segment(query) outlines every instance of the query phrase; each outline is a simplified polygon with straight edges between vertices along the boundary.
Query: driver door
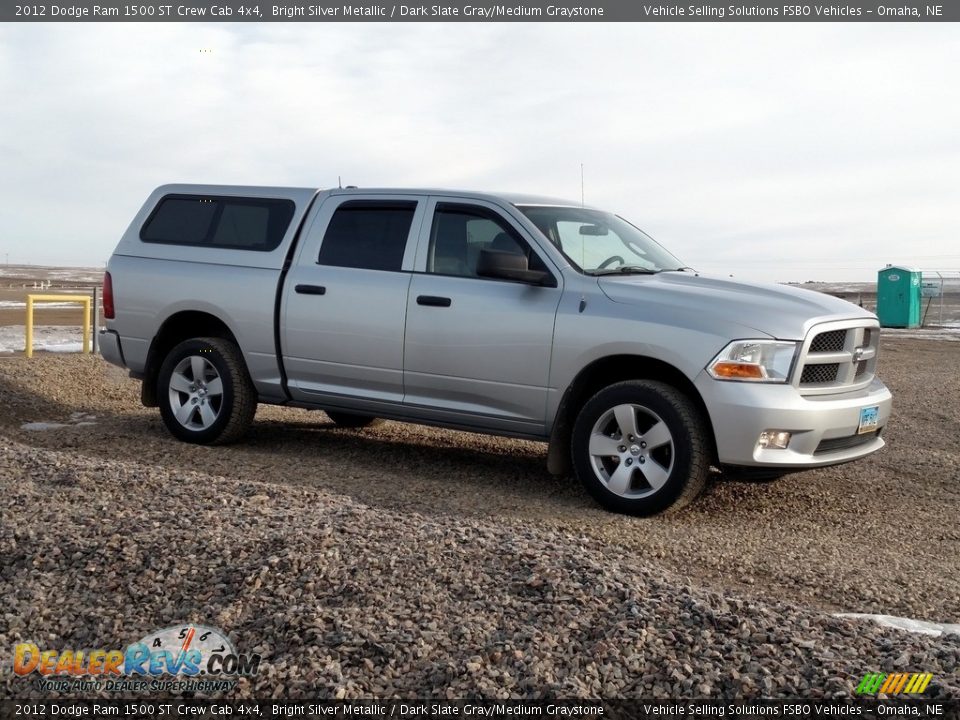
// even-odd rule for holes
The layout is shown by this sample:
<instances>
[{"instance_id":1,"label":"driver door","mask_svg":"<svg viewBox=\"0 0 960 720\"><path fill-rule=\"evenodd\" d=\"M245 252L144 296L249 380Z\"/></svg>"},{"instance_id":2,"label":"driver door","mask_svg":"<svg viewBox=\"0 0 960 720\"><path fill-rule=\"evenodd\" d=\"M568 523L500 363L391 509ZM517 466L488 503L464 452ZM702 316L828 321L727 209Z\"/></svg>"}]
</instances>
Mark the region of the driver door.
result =
<instances>
[{"instance_id":1,"label":"driver door","mask_svg":"<svg viewBox=\"0 0 960 720\"><path fill-rule=\"evenodd\" d=\"M538 435L544 432L548 383L556 312L562 294L561 275L498 206L483 201L432 197L428 204L406 307L407 321L404 344L404 403L414 412L441 413L446 420L470 426ZM528 254L530 267L549 271L553 279L551 287L477 276L477 261L483 248Z\"/></svg>"}]
</instances>

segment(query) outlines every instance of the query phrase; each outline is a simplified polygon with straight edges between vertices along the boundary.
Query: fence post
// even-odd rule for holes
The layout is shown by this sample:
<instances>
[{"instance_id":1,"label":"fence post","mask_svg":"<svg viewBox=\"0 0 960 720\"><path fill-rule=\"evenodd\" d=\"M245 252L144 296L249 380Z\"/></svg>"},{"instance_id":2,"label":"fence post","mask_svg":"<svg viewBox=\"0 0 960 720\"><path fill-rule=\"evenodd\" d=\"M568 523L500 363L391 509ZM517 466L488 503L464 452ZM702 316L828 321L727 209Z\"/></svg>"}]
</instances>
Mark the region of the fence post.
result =
<instances>
[{"instance_id":1,"label":"fence post","mask_svg":"<svg viewBox=\"0 0 960 720\"><path fill-rule=\"evenodd\" d=\"M98 335L99 327L98 329L99 316L98 293L98 288L94 285L93 292L93 307L92 311L93 315L93 329L92 348L95 355L98 351Z\"/></svg>"},{"instance_id":2,"label":"fence post","mask_svg":"<svg viewBox=\"0 0 960 720\"><path fill-rule=\"evenodd\" d=\"M938 322L940 327L943 328L943 307L944 285L944 281L943 274L938 271L937 274L940 281L940 287L939 310L939 318Z\"/></svg>"},{"instance_id":3,"label":"fence post","mask_svg":"<svg viewBox=\"0 0 960 720\"><path fill-rule=\"evenodd\" d=\"M28 293L27 297L26 314L25 339L25 353L27 358L32 358L33 352L33 299Z\"/></svg>"},{"instance_id":4,"label":"fence post","mask_svg":"<svg viewBox=\"0 0 960 720\"><path fill-rule=\"evenodd\" d=\"M84 298L85 302L83 304L83 340L82 353L90 353L91 343L91 300L89 296Z\"/></svg>"}]
</instances>

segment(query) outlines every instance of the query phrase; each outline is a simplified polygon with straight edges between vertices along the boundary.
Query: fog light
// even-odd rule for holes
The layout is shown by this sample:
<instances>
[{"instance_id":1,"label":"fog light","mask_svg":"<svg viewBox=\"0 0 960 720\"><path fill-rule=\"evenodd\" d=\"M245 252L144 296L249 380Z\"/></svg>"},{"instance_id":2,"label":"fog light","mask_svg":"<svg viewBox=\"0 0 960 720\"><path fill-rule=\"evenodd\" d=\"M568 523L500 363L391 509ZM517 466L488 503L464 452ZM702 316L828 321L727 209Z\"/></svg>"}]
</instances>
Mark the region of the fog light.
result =
<instances>
[{"instance_id":1,"label":"fog light","mask_svg":"<svg viewBox=\"0 0 960 720\"><path fill-rule=\"evenodd\" d=\"M786 431L767 430L761 433L758 442L759 447L765 448L786 449L791 438L791 433Z\"/></svg>"}]
</instances>

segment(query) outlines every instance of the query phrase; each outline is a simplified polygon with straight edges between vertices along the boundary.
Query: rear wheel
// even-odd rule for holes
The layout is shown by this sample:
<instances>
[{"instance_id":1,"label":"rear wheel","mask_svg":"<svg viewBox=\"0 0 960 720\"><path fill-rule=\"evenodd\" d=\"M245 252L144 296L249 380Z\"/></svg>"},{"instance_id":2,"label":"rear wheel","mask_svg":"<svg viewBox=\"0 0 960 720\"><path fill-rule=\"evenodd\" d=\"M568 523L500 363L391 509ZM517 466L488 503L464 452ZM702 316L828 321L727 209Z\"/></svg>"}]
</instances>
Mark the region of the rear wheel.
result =
<instances>
[{"instance_id":1,"label":"rear wheel","mask_svg":"<svg viewBox=\"0 0 960 720\"><path fill-rule=\"evenodd\" d=\"M697 408L689 398L671 386L657 381L637 380L618 383L601 390L584 405L575 421L572 438L572 459L576 474L589 493L606 509L634 515L648 515L685 506L699 495L705 486L710 466L709 442L705 424Z\"/></svg>"},{"instance_id":2,"label":"rear wheel","mask_svg":"<svg viewBox=\"0 0 960 720\"><path fill-rule=\"evenodd\" d=\"M347 428L362 428L374 426L383 421L372 416L329 410L325 411L328 416L338 427Z\"/></svg>"},{"instance_id":3,"label":"rear wheel","mask_svg":"<svg viewBox=\"0 0 960 720\"><path fill-rule=\"evenodd\" d=\"M256 411L257 395L246 369L239 349L233 342L219 338L194 338L178 344L166 356L158 376L157 394L162 418L169 431L180 440L201 444L226 444L240 439L248 430Z\"/></svg>"}]
</instances>

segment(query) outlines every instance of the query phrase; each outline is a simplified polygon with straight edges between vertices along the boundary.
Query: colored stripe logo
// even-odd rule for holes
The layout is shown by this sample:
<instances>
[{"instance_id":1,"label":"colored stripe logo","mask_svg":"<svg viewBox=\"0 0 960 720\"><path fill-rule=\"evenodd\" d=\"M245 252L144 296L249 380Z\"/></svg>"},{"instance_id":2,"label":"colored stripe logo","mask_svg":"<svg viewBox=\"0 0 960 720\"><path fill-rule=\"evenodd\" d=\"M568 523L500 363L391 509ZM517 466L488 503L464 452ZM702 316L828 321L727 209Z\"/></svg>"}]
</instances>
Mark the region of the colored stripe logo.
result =
<instances>
[{"instance_id":1,"label":"colored stripe logo","mask_svg":"<svg viewBox=\"0 0 960 720\"><path fill-rule=\"evenodd\" d=\"M856 694L885 694L889 695L904 694L920 694L924 692L934 676L930 673L866 673L856 690Z\"/></svg>"}]
</instances>

